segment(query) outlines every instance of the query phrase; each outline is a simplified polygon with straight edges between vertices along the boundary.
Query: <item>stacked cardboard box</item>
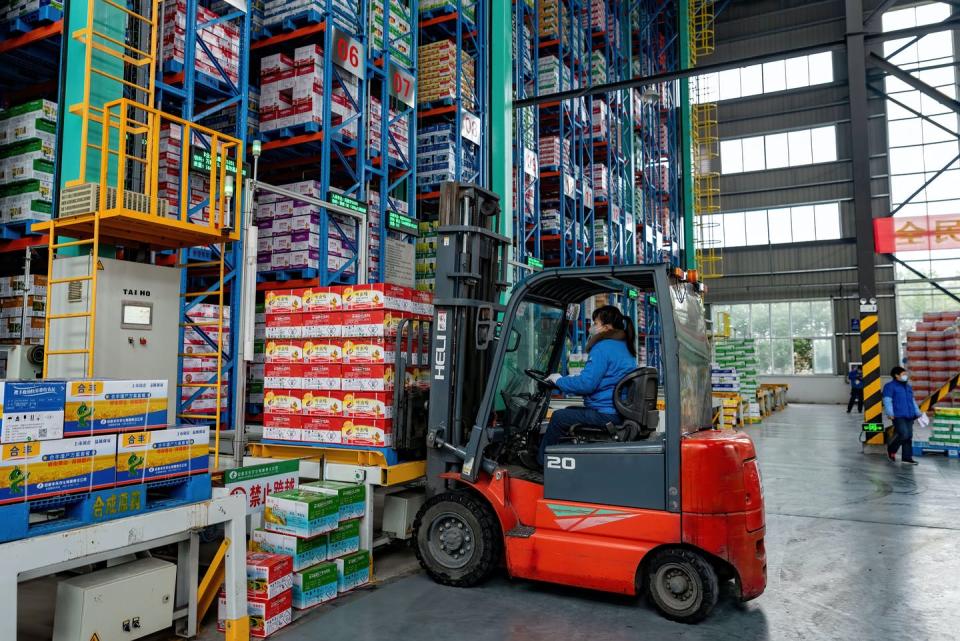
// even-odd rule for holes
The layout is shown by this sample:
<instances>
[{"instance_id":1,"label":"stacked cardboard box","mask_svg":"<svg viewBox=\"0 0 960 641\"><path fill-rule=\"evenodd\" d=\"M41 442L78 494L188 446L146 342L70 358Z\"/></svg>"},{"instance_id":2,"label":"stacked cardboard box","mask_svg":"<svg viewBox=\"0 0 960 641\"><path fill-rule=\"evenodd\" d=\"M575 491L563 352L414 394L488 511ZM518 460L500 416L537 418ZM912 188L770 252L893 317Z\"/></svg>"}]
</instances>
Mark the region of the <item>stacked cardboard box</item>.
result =
<instances>
[{"instance_id":1,"label":"stacked cardboard box","mask_svg":"<svg viewBox=\"0 0 960 641\"><path fill-rule=\"evenodd\" d=\"M382 155L384 145L386 149L386 153L391 160L409 162L409 119L408 115L399 116L397 111L393 107L389 109L388 129L389 133L385 145L382 134L382 102L376 97L371 94L367 134L370 148L377 155Z\"/></svg>"},{"instance_id":2,"label":"stacked cardboard box","mask_svg":"<svg viewBox=\"0 0 960 641\"><path fill-rule=\"evenodd\" d=\"M574 88L574 77L571 70L565 63L561 63L557 57L552 55L540 58L538 69L538 90L540 94L554 93L567 90Z\"/></svg>"},{"instance_id":3,"label":"stacked cardboard box","mask_svg":"<svg viewBox=\"0 0 960 641\"><path fill-rule=\"evenodd\" d=\"M564 139L562 146L559 136L548 136L540 138L540 147L539 162L541 168L555 168L563 165L568 172L572 172L573 162L573 158L569 139Z\"/></svg>"},{"instance_id":4,"label":"stacked cardboard box","mask_svg":"<svg viewBox=\"0 0 960 641\"><path fill-rule=\"evenodd\" d=\"M265 329L266 323L265 304L261 301L255 304L254 345L254 358L247 370L247 380L246 384L247 394L247 403L253 407L248 408L247 415L261 415L264 397L263 381L265 358Z\"/></svg>"},{"instance_id":5,"label":"stacked cardboard box","mask_svg":"<svg viewBox=\"0 0 960 641\"><path fill-rule=\"evenodd\" d=\"M546 39L554 39L570 32L570 18L567 9L567 5L557 0L538 0L539 24L539 37Z\"/></svg>"},{"instance_id":6,"label":"stacked cardboard box","mask_svg":"<svg viewBox=\"0 0 960 641\"><path fill-rule=\"evenodd\" d=\"M197 30L197 42L195 56L195 66L198 71L219 80L225 75L230 82L237 84L239 76L240 36L238 26L226 21L219 21L219 15L208 8L198 6L197 15L189 18L200 24L211 23ZM164 0L163 11L163 39L161 51L161 58L164 63L176 62L182 65L184 63L186 26L187 21L185 0Z\"/></svg>"},{"instance_id":7,"label":"stacked cardboard box","mask_svg":"<svg viewBox=\"0 0 960 641\"><path fill-rule=\"evenodd\" d=\"M416 280L418 290L430 292L435 290L436 270L436 254L438 237L437 232L439 225L439 221L422 221L418 223L419 231L416 247Z\"/></svg>"},{"instance_id":8,"label":"stacked cardboard box","mask_svg":"<svg viewBox=\"0 0 960 641\"><path fill-rule=\"evenodd\" d=\"M459 136L452 123L441 123L419 128L417 139L417 183L419 188L435 190L443 182L457 179L457 165L456 140ZM461 138L461 153L460 157L461 179L468 182L479 172L479 148L466 138Z\"/></svg>"},{"instance_id":9,"label":"stacked cardboard box","mask_svg":"<svg viewBox=\"0 0 960 641\"><path fill-rule=\"evenodd\" d=\"M292 18L304 17L312 13L325 16L327 12L327 0L267 0L264 4L263 26L267 28L276 28L283 29L283 23ZM355 32L358 26L359 14L357 0L332 0L334 23L339 27L350 32Z\"/></svg>"},{"instance_id":10,"label":"stacked cardboard box","mask_svg":"<svg viewBox=\"0 0 960 641\"><path fill-rule=\"evenodd\" d=\"M943 386L946 382L960 371L960 312L928 312L907 336L906 357L916 401L920 403ZM960 394L954 392L938 402L936 407L941 408L960 406Z\"/></svg>"},{"instance_id":11,"label":"stacked cardboard box","mask_svg":"<svg viewBox=\"0 0 960 641\"><path fill-rule=\"evenodd\" d=\"M182 381L185 385L181 389L180 401L184 402L192 398L187 411L191 414L215 414L217 406L217 387L196 388L197 384L216 383L216 375L218 363L216 356L219 331L216 325L210 326L205 324L219 322L220 308L217 304L202 303L194 306L187 314L189 321L201 326L185 327L182 349L185 356L182 360ZM224 307L222 320L223 336L219 340L223 351L228 353L230 341L230 307ZM229 406L229 375L224 372L221 376L220 403L221 413Z\"/></svg>"},{"instance_id":12,"label":"stacked cardboard box","mask_svg":"<svg viewBox=\"0 0 960 641\"><path fill-rule=\"evenodd\" d=\"M932 434L929 440L931 444L954 446L960 446L960 408L952 407L940 407L939 404L936 408L932 423Z\"/></svg>"},{"instance_id":13,"label":"stacked cardboard box","mask_svg":"<svg viewBox=\"0 0 960 641\"><path fill-rule=\"evenodd\" d=\"M432 14L456 12L459 6L463 12L464 16L471 21L475 21L476 7L477 2L474 0L467 0L459 3L455 0L421 0L419 3L419 12Z\"/></svg>"},{"instance_id":14,"label":"stacked cardboard box","mask_svg":"<svg viewBox=\"0 0 960 641\"><path fill-rule=\"evenodd\" d=\"M71 380L67 381L0 381L0 444L0 505L80 493L117 486L193 475L208 472L208 426L166 427L168 400L167 382L162 380Z\"/></svg>"},{"instance_id":15,"label":"stacked cardboard box","mask_svg":"<svg viewBox=\"0 0 960 641\"><path fill-rule=\"evenodd\" d=\"M761 409L757 399L758 381L758 364L754 339L730 339L716 342L714 349L714 361L716 368L723 370L734 370L739 380L739 393L747 403L747 410L744 417L746 422L760 422L762 415Z\"/></svg>"},{"instance_id":16,"label":"stacked cardboard box","mask_svg":"<svg viewBox=\"0 0 960 641\"><path fill-rule=\"evenodd\" d=\"M418 47L418 103L422 105L444 100L451 101L458 99L457 87L459 82L460 93L459 97L464 107L471 111L475 109L476 101L476 88L475 63L473 57L462 50L458 51L454 40L443 39ZM459 77L457 72L458 56L461 70Z\"/></svg>"},{"instance_id":17,"label":"stacked cardboard box","mask_svg":"<svg viewBox=\"0 0 960 641\"><path fill-rule=\"evenodd\" d=\"M321 209L306 202L273 194L266 194L260 197L255 214L255 222L258 228L258 272L267 272L291 270L320 269L320 243ZM358 225L353 218L329 213L327 217L327 237L322 241L326 243L327 263L324 267L331 271L343 269L356 253ZM312 198L326 198L320 192L320 183L315 180L282 185L287 190L296 192ZM353 271L344 271L344 277L352 277Z\"/></svg>"},{"instance_id":18,"label":"stacked cardboard box","mask_svg":"<svg viewBox=\"0 0 960 641\"><path fill-rule=\"evenodd\" d=\"M19 18L29 16L40 9L48 7L53 10L62 12L63 8L63 3L59 0L6 0L0 3L0 23Z\"/></svg>"},{"instance_id":19,"label":"stacked cardboard box","mask_svg":"<svg viewBox=\"0 0 960 641\"><path fill-rule=\"evenodd\" d=\"M21 276L0 277L0 342L9 343L20 343L21 338L28 344L42 344L44 339L44 321L46 305L46 276L32 275L28 278Z\"/></svg>"},{"instance_id":20,"label":"stacked cardboard box","mask_svg":"<svg viewBox=\"0 0 960 641\"><path fill-rule=\"evenodd\" d=\"M265 638L290 624L292 619L293 576L292 563L290 555L254 551L248 552L246 563L247 589L247 608L250 624L249 635L255 638ZM221 631L226 631L226 595L222 590L219 596L217 628Z\"/></svg>"},{"instance_id":21,"label":"stacked cardboard box","mask_svg":"<svg viewBox=\"0 0 960 641\"><path fill-rule=\"evenodd\" d=\"M264 437L271 440L386 447L393 444L392 422L395 354L398 326L404 319L425 320L432 317L431 295L387 283L271 291L266 294L266 337L264 383ZM427 384L430 371L418 368L420 353L427 346L416 346L412 368L404 375L405 384Z\"/></svg>"},{"instance_id":22,"label":"stacked cardboard box","mask_svg":"<svg viewBox=\"0 0 960 641\"><path fill-rule=\"evenodd\" d=\"M52 193L53 163L55 159L57 104L46 100L37 100L15 106L0 112L0 224L38 220L49 220L52 212Z\"/></svg>"},{"instance_id":23,"label":"stacked cardboard box","mask_svg":"<svg viewBox=\"0 0 960 641\"><path fill-rule=\"evenodd\" d=\"M413 45L412 22L410 8L398 1L390 1L389 6L389 13L386 17L388 28L391 57L400 64L408 67L412 66ZM382 0L373 0L370 5L369 20L369 32L372 46L375 51L375 57L379 57L384 48L383 36L384 30L384 13ZM423 3L419 8L423 12Z\"/></svg>"},{"instance_id":24,"label":"stacked cardboard box","mask_svg":"<svg viewBox=\"0 0 960 641\"><path fill-rule=\"evenodd\" d=\"M307 609L333 599L339 594L368 582L370 577L370 559L367 550L361 550L360 521L366 514L366 489L363 485L326 481L300 484L297 489L269 495L266 500L265 527L253 532L252 547L263 552L286 555L292 559L292 607L298 609ZM362 558L366 561L361 568L358 560Z\"/></svg>"},{"instance_id":25,"label":"stacked cardboard box","mask_svg":"<svg viewBox=\"0 0 960 641\"><path fill-rule=\"evenodd\" d=\"M359 88L355 80L347 74L340 74L337 81L330 80L329 85L334 87L331 94L331 111L333 122L323 123L323 101L327 84L324 77L324 53L319 45L305 45L295 49L292 57L279 53L266 56L261 60L260 81L260 130L264 132L303 125L323 125L331 127L351 118L338 132L347 139L355 138L357 134L356 104L360 103Z\"/></svg>"}]
</instances>

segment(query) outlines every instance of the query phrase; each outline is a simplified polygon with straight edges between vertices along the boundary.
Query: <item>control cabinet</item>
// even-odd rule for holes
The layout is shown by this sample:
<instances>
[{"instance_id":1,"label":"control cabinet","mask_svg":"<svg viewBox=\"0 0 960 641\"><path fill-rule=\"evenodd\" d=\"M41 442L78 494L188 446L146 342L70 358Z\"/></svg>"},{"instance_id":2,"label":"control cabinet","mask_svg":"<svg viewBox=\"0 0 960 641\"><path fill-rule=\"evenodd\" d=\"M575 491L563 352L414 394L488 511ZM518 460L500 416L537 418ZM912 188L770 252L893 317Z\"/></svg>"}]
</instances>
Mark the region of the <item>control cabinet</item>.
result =
<instances>
[{"instance_id":1,"label":"control cabinet","mask_svg":"<svg viewBox=\"0 0 960 641\"><path fill-rule=\"evenodd\" d=\"M58 585L55 615L53 641L89 641L94 638L104 641L135 640L171 627L173 619L177 565L154 558L146 558L61 581Z\"/></svg>"},{"instance_id":2,"label":"control cabinet","mask_svg":"<svg viewBox=\"0 0 960 641\"><path fill-rule=\"evenodd\" d=\"M94 356L94 378L166 379L170 390L176 390L179 340L181 269L177 268L101 258L98 262L96 301ZM77 316L51 322L47 345L48 350L81 350L87 347L90 317L82 315L90 309L90 280L78 280L48 288L48 313L54 315L73 314ZM86 375L86 353L49 356L47 374L49 378L80 378ZM90 274L90 256L56 258L53 262L53 279L82 277ZM174 422L175 403L170 403L168 422Z\"/></svg>"}]
</instances>

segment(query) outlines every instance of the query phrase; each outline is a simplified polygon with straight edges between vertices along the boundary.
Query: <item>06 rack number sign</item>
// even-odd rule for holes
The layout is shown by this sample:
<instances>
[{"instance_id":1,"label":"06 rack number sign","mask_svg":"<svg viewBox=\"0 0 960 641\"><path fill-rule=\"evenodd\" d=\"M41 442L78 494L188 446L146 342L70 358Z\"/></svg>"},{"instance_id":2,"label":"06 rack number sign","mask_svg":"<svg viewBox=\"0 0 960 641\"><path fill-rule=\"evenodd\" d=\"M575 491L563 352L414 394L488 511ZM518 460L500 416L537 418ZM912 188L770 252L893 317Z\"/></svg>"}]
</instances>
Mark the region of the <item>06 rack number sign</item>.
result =
<instances>
[{"instance_id":1,"label":"06 rack number sign","mask_svg":"<svg viewBox=\"0 0 960 641\"><path fill-rule=\"evenodd\" d=\"M364 52L362 43L338 28L334 28L333 32L334 54L334 60L337 65L356 77L362 77L364 65Z\"/></svg>"}]
</instances>

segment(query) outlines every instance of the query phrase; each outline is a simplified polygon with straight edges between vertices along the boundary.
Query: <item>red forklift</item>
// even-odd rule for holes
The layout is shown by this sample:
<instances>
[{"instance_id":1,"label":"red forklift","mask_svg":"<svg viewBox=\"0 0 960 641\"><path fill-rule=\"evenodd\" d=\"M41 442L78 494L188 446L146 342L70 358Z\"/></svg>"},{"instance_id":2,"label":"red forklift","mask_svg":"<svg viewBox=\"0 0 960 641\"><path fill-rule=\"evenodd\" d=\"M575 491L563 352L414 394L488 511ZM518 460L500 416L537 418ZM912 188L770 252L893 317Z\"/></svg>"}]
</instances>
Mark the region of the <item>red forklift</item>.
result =
<instances>
[{"instance_id":1,"label":"red forklift","mask_svg":"<svg viewBox=\"0 0 960 641\"><path fill-rule=\"evenodd\" d=\"M478 585L504 564L509 576L629 595L646 594L664 617L689 624L705 619L717 602L721 581L734 581L739 600L757 598L766 586L765 521L761 478L752 441L746 434L714 430L711 419L710 352L706 336L701 288L664 264L545 269L526 278L500 303L506 291L509 239L499 234L501 213L496 195L473 186L447 182L442 189L434 314L430 345L431 382L426 425L428 499L416 517L414 531L418 559L429 575L440 584L465 587ZM523 467L519 454L535 447L556 391L546 377L560 367L571 326L578 323L584 302L599 296L646 301L647 313L657 316L658 336L646 344L660 351L659 368L640 367L617 384L615 402L623 423L596 427L574 426L559 445L547 447L544 470ZM656 408L660 393L665 402L662 412Z\"/></svg>"}]
</instances>

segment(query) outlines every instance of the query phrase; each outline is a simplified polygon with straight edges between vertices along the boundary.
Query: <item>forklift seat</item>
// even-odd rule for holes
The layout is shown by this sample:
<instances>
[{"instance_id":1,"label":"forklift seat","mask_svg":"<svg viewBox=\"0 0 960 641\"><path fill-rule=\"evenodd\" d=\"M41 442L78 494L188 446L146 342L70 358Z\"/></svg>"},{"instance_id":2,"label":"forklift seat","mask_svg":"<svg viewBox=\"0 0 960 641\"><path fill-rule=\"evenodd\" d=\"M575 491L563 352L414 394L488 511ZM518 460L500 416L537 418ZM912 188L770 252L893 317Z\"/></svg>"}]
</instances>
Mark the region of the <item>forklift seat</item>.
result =
<instances>
[{"instance_id":1,"label":"forklift seat","mask_svg":"<svg viewBox=\"0 0 960 641\"><path fill-rule=\"evenodd\" d=\"M647 439L658 428L659 416L657 409L658 385L658 372L656 368L642 367L631 372L618 382L614 391L614 404L618 413L623 420L621 424L608 423L604 426L577 424L570 427L569 434L578 441L594 442L601 441L628 442Z\"/></svg>"}]
</instances>

